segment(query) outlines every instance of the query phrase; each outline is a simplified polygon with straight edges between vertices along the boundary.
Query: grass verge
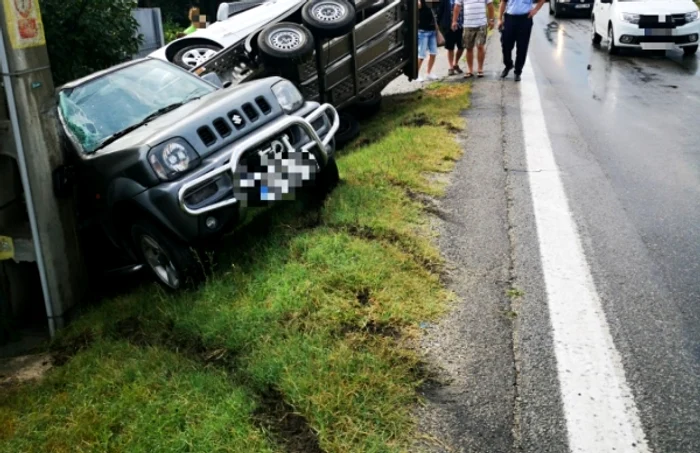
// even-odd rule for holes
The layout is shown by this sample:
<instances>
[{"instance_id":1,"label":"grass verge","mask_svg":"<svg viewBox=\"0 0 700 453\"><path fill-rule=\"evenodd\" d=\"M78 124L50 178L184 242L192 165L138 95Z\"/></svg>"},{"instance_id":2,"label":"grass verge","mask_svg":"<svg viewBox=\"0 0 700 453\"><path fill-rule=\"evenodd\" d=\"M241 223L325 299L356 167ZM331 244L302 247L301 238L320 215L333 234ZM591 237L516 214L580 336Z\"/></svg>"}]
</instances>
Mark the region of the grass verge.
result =
<instances>
[{"instance_id":1,"label":"grass verge","mask_svg":"<svg viewBox=\"0 0 700 453\"><path fill-rule=\"evenodd\" d=\"M65 451L349 452L398 452L410 445L413 423L410 410L417 400L416 390L424 376L419 355L411 346L421 322L437 318L443 312L450 295L439 282L440 256L433 246L423 196L440 196L444 188L427 174L450 171L461 152L452 135L462 124L459 114L468 104L469 85L435 85L421 92L386 99L383 113L366 124L362 136L338 157L343 181L318 212L308 212L295 203L265 212L227 240L206 283L198 290L171 296L150 285L105 302L84 314L51 345L58 367L41 383L0 389L0 452Z\"/></svg>"}]
</instances>

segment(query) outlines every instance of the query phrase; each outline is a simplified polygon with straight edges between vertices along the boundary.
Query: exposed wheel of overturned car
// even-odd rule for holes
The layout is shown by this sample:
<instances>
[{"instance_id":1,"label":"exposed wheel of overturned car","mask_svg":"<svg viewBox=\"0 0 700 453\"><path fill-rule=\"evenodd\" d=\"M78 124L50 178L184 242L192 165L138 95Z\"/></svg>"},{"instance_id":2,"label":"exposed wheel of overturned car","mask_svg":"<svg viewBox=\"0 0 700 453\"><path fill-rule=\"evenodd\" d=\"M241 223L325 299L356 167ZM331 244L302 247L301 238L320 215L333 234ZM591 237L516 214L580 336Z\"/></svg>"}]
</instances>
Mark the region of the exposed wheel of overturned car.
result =
<instances>
[{"instance_id":1,"label":"exposed wheel of overturned car","mask_svg":"<svg viewBox=\"0 0 700 453\"><path fill-rule=\"evenodd\" d=\"M184 47L177 52L173 58L174 63L186 69L191 69L196 67L208 60L221 50L222 48L213 44L208 44L203 43Z\"/></svg>"},{"instance_id":2,"label":"exposed wheel of overturned car","mask_svg":"<svg viewBox=\"0 0 700 453\"><path fill-rule=\"evenodd\" d=\"M352 114L347 111L341 111L339 114L339 128L335 136L336 143L338 148L342 148L357 137L360 132L360 125L357 119Z\"/></svg>"},{"instance_id":3,"label":"exposed wheel of overturned car","mask_svg":"<svg viewBox=\"0 0 700 453\"><path fill-rule=\"evenodd\" d=\"M305 27L296 23L286 22L281 22L267 27L258 35L257 42L261 55L267 64L273 65L302 62L313 54L314 48L314 38L310 31Z\"/></svg>"},{"instance_id":4,"label":"exposed wheel of overturned car","mask_svg":"<svg viewBox=\"0 0 700 453\"><path fill-rule=\"evenodd\" d=\"M139 221L131 226L132 240L140 257L156 277L158 281L167 289L174 291L198 282L202 275L202 266L196 252L188 245L168 236L150 222L144 221Z\"/></svg>"},{"instance_id":5,"label":"exposed wheel of overturned car","mask_svg":"<svg viewBox=\"0 0 700 453\"><path fill-rule=\"evenodd\" d=\"M360 98L348 109L356 117L361 119L364 118L368 118L378 113L381 107L382 95L380 91L376 91Z\"/></svg>"},{"instance_id":6,"label":"exposed wheel of overturned car","mask_svg":"<svg viewBox=\"0 0 700 453\"><path fill-rule=\"evenodd\" d=\"M318 38L330 39L345 35L354 29L355 22L355 10L353 4L346 0L309 0L302 8L302 19L305 26Z\"/></svg>"}]
</instances>

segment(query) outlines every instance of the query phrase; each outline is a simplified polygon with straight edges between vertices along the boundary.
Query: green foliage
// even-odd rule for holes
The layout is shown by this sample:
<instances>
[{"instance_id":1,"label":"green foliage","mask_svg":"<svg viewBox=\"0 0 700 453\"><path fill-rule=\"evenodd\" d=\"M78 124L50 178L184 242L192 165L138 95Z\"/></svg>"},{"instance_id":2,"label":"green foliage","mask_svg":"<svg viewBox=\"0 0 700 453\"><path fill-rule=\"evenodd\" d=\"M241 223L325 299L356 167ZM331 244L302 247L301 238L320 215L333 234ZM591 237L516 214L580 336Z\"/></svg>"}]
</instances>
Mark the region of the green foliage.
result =
<instances>
[{"instance_id":1,"label":"green foliage","mask_svg":"<svg viewBox=\"0 0 700 453\"><path fill-rule=\"evenodd\" d=\"M164 36L166 44L167 44L178 38L177 37L177 34L183 31L183 27L182 27L177 23L169 19L164 21L163 26Z\"/></svg>"},{"instance_id":2,"label":"green foliage","mask_svg":"<svg viewBox=\"0 0 700 453\"><path fill-rule=\"evenodd\" d=\"M47 44L55 83L58 85L106 68L130 59L138 50L142 37L137 34L138 25L130 12L137 4L132 0L42 0L41 4Z\"/></svg>"}]
</instances>

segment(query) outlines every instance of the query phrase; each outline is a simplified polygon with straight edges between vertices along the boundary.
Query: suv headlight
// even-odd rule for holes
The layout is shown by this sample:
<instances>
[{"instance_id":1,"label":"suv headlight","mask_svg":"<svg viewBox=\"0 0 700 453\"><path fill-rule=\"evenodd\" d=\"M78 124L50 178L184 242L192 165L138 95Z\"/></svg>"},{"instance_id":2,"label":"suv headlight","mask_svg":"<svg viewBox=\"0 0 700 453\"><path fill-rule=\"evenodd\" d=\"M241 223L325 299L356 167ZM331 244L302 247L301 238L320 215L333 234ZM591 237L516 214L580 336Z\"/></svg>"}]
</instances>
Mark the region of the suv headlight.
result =
<instances>
[{"instance_id":1,"label":"suv headlight","mask_svg":"<svg viewBox=\"0 0 700 453\"><path fill-rule=\"evenodd\" d=\"M622 21L627 22L631 24L639 24L640 19L640 15L638 14L626 13L622 13L621 15Z\"/></svg>"},{"instance_id":2,"label":"suv headlight","mask_svg":"<svg viewBox=\"0 0 700 453\"><path fill-rule=\"evenodd\" d=\"M699 19L700 15L700 14L698 11L694 11L686 14L685 17L686 22L693 22Z\"/></svg>"},{"instance_id":3,"label":"suv headlight","mask_svg":"<svg viewBox=\"0 0 700 453\"><path fill-rule=\"evenodd\" d=\"M283 110L287 113L291 113L299 109L303 105L304 101L302 94L299 91L291 82L284 80L279 82L278 82L272 86L272 91Z\"/></svg>"},{"instance_id":4,"label":"suv headlight","mask_svg":"<svg viewBox=\"0 0 700 453\"><path fill-rule=\"evenodd\" d=\"M199 164L199 156L193 148L184 139L176 138L161 144L153 148L148 155L148 159L153 169L161 180L165 181L169 181L181 174L195 167Z\"/></svg>"}]
</instances>

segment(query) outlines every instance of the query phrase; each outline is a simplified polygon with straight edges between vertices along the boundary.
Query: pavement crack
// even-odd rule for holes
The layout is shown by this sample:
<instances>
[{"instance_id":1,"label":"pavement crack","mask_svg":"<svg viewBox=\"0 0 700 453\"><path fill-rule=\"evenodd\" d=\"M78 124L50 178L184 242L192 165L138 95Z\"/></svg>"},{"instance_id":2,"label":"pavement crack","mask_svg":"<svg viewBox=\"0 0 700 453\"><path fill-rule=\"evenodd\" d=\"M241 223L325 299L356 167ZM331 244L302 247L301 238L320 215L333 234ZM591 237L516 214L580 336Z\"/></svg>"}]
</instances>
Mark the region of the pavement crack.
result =
<instances>
[{"instance_id":1,"label":"pavement crack","mask_svg":"<svg viewBox=\"0 0 700 453\"><path fill-rule=\"evenodd\" d=\"M503 167L506 172L505 193L507 214L507 231L509 247L507 278L503 292L503 297L508 299L508 294L512 294L515 287L515 245L514 220L514 200L511 179L512 173L529 173L529 170L517 170L509 169L507 154L508 145L505 131L507 126L506 122L505 85L501 84L501 147L503 163ZM509 313L513 314L507 318L511 321L512 334L512 344L514 376L513 381L513 424L512 429L513 445L512 452L522 452L521 427L522 413L520 393L521 381L520 323L519 316L521 306L520 297L510 297L510 306ZM540 172L544 170L536 170Z\"/></svg>"}]
</instances>

